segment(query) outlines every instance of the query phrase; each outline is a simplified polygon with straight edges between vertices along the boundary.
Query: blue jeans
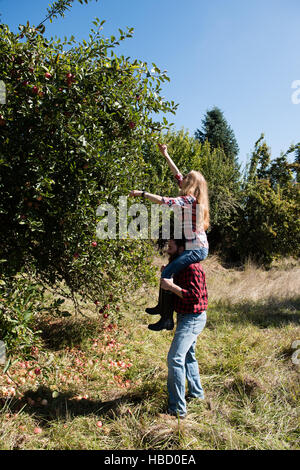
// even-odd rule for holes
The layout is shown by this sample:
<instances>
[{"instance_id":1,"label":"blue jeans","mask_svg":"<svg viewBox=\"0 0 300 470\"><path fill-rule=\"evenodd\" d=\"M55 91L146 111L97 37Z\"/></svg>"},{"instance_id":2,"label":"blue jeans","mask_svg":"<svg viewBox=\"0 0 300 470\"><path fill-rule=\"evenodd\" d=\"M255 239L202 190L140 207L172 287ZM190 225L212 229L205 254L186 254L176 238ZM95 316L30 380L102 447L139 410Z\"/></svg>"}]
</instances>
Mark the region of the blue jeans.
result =
<instances>
[{"instance_id":1,"label":"blue jeans","mask_svg":"<svg viewBox=\"0 0 300 470\"><path fill-rule=\"evenodd\" d=\"M194 397L204 399L204 394L201 383L198 364L195 354L195 350L197 338L205 326L206 322L206 310L200 314L177 314L177 327L175 333L168 355L168 378L167 383L169 398L169 410L173 413L179 413L179 415L186 415L185 384L186 378L188 383L188 395Z\"/></svg>"},{"instance_id":2,"label":"blue jeans","mask_svg":"<svg viewBox=\"0 0 300 470\"><path fill-rule=\"evenodd\" d=\"M208 254L208 248L199 248L201 249L189 250L185 250L182 254L178 256L170 263L165 267L161 274L161 278L166 278L168 279L172 277L172 275L176 274L183 269L191 264L200 262L206 258Z\"/></svg>"}]
</instances>

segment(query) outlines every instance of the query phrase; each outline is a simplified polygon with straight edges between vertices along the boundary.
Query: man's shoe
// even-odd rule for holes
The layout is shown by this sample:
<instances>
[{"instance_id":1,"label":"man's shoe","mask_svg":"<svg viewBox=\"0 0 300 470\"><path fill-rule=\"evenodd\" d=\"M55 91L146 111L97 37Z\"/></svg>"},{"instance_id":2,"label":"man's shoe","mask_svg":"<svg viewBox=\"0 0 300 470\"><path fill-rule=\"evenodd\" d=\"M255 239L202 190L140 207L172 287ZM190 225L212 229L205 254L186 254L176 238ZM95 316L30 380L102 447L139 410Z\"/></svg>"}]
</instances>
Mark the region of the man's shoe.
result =
<instances>
[{"instance_id":1,"label":"man's shoe","mask_svg":"<svg viewBox=\"0 0 300 470\"><path fill-rule=\"evenodd\" d=\"M174 323L173 319L167 318L161 318L157 323L148 325L149 330L158 331L165 329L168 330L172 330L174 327Z\"/></svg>"},{"instance_id":2,"label":"man's shoe","mask_svg":"<svg viewBox=\"0 0 300 470\"><path fill-rule=\"evenodd\" d=\"M170 415L178 418L178 415L180 419L185 419L187 415L187 413L181 415L176 412L169 409L168 408L167 414L169 414Z\"/></svg>"},{"instance_id":3,"label":"man's shoe","mask_svg":"<svg viewBox=\"0 0 300 470\"><path fill-rule=\"evenodd\" d=\"M190 395L186 395L186 397L185 397L187 402L189 402L195 400L200 400L204 402L204 397L205 396L201 397Z\"/></svg>"}]
</instances>

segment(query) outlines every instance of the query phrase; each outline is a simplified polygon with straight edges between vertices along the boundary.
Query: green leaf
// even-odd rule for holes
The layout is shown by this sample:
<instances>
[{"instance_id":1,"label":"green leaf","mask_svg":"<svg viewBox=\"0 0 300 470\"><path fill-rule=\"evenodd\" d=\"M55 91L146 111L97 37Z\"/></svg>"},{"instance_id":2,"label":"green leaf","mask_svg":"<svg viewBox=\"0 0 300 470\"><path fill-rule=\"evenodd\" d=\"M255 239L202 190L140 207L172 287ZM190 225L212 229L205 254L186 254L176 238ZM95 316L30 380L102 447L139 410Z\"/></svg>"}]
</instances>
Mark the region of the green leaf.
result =
<instances>
[{"instance_id":1,"label":"green leaf","mask_svg":"<svg viewBox=\"0 0 300 470\"><path fill-rule=\"evenodd\" d=\"M64 311L61 313L62 317L70 317L73 315L71 313L67 311Z\"/></svg>"},{"instance_id":2,"label":"green leaf","mask_svg":"<svg viewBox=\"0 0 300 470\"><path fill-rule=\"evenodd\" d=\"M8 370L11 365L11 358L9 358L3 370L3 374L5 374Z\"/></svg>"}]
</instances>

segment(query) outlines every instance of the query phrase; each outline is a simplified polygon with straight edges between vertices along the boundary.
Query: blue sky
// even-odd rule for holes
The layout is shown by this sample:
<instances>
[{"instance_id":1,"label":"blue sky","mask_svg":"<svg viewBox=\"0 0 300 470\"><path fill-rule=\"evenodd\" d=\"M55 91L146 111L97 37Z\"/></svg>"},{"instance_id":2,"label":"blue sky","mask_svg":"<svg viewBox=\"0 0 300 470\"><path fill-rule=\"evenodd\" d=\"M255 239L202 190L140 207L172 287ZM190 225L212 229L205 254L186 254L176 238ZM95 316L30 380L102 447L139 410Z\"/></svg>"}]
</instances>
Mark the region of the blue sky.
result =
<instances>
[{"instance_id":1,"label":"blue sky","mask_svg":"<svg viewBox=\"0 0 300 470\"><path fill-rule=\"evenodd\" d=\"M163 96L180 104L176 116L167 116L170 122L175 122L175 129L183 128L193 134L199 127L206 111L214 106L219 106L233 129L240 148L239 160L243 165L249 157L255 142L263 131L275 159L292 144L300 141L300 104L292 103L292 83L300 78L300 4L299 0L188 0L184 1L174 0L100 0L87 5L76 3L64 19L60 18L47 24L46 35L69 36L73 33L77 40L87 38L94 18L106 19L102 35L107 37L113 34L118 35L118 28L134 27L134 36L121 45L118 53L155 64L167 72L172 81L163 85ZM29 22L36 25L44 18L50 0L0 0L0 10L3 22L8 24L15 31L19 23Z\"/></svg>"}]
</instances>

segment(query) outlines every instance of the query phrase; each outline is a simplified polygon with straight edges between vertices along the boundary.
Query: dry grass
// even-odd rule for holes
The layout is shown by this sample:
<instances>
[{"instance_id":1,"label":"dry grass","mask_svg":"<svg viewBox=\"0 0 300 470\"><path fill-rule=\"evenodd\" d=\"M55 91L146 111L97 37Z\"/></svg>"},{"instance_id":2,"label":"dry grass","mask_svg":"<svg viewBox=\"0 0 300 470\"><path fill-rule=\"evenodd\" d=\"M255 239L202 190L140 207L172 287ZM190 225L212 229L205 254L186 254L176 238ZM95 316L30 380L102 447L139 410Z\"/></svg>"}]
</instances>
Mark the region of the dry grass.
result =
<instances>
[{"instance_id":1,"label":"dry grass","mask_svg":"<svg viewBox=\"0 0 300 470\"><path fill-rule=\"evenodd\" d=\"M288 261L266 271L248 262L244 269L225 268L215 256L203 262L206 272L210 299L207 325L197 341L197 354L202 382L206 397L205 402L191 401L188 405L188 417L182 422L167 415L166 359L173 332L151 332L146 328L149 318L144 312L145 306L156 304L157 288L144 286L121 306L122 320L110 316L103 325L91 307L91 319L64 319L51 323L45 318L43 328L47 342L43 350L24 369L18 361L8 370L13 383L7 384L7 376L0 377L0 388L3 408L0 412L0 449L274 449L299 449L300 439L299 428L300 368L291 361L293 340L300 339L299 264ZM16 397L4 396L4 390L14 386ZM28 374L39 365L42 374ZM33 433L36 426L42 430L40 434ZM156 259L157 268L163 261ZM42 399L47 400L47 405L42 405ZM103 426L96 426L100 420Z\"/></svg>"},{"instance_id":2,"label":"dry grass","mask_svg":"<svg viewBox=\"0 0 300 470\"><path fill-rule=\"evenodd\" d=\"M217 257L213 256L204 261L203 265L207 275L207 282L211 301L229 301L233 303L238 303L244 300L251 301L261 301L270 299L279 300L299 297L300 289L300 264L289 260L276 265L268 271L258 266L250 260L246 263L244 267L239 269L227 269L222 267Z\"/></svg>"}]
</instances>

